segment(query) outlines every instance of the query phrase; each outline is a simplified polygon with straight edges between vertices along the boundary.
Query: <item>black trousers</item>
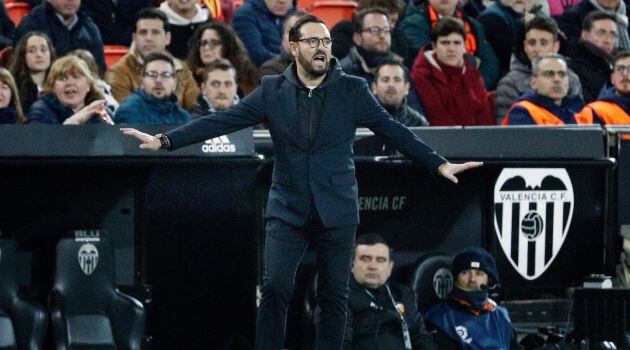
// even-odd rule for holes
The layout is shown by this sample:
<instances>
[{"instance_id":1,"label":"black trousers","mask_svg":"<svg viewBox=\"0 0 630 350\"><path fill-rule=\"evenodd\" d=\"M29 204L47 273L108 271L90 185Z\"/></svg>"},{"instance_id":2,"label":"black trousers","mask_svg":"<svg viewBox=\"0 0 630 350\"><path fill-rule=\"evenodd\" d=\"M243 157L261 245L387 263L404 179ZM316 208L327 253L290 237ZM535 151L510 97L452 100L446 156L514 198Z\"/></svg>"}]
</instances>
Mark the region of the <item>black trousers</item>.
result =
<instances>
[{"instance_id":1,"label":"black trousers","mask_svg":"<svg viewBox=\"0 0 630 350\"><path fill-rule=\"evenodd\" d=\"M267 221L264 257L264 270L262 296L257 316L256 343L256 350L278 350L283 347L285 334L287 311L293 292L297 268L311 240L316 246L318 278L317 283L317 299L321 312L316 334L316 350L338 350L342 348L347 312L348 284L354 247L356 226L337 228L325 228L319 219L313 219L304 227L295 227L278 219L272 218Z\"/></svg>"}]
</instances>

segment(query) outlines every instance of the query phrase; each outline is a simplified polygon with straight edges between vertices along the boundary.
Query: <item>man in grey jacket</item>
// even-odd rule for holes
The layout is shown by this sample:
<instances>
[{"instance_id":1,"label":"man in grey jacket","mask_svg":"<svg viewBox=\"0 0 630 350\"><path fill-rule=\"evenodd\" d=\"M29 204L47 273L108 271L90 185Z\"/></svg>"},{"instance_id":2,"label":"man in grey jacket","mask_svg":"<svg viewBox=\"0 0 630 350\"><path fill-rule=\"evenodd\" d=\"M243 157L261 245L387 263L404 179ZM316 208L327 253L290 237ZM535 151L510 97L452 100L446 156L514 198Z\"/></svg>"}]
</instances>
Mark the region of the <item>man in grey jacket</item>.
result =
<instances>
[{"instance_id":1,"label":"man in grey jacket","mask_svg":"<svg viewBox=\"0 0 630 350\"><path fill-rule=\"evenodd\" d=\"M537 17L526 23L524 40L518 43L511 58L510 67L510 71L498 82L495 113L498 125L500 124L512 105L520 95L529 90L533 90L530 84L530 79L532 75L531 62L535 57L549 53L557 53L559 49L560 44L558 40L558 29L557 25L551 18L543 17ZM582 96L582 88L579 78L574 72L569 69L569 97Z\"/></svg>"}]
</instances>

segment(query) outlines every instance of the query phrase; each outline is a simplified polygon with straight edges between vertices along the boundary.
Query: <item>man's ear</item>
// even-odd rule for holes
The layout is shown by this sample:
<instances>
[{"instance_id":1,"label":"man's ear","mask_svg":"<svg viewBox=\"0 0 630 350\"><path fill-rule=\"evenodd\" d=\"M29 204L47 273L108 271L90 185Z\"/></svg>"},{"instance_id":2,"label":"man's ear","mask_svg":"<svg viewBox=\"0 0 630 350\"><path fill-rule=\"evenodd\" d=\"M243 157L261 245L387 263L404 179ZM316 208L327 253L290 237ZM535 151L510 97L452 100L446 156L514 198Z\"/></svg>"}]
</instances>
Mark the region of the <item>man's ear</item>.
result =
<instances>
[{"instance_id":1,"label":"man's ear","mask_svg":"<svg viewBox=\"0 0 630 350\"><path fill-rule=\"evenodd\" d=\"M362 43L361 36L361 34L357 32L356 31L353 35L353 41L355 45L360 47Z\"/></svg>"},{"instance_id":2,"label":"man's ear","mask_svg":"<svg viewBox=\"0 0 630 350\"><path fill-rule=\"evenodd\" d=\"M372 82L371 85L372 92L375 96L377 91L377 86L375 82Z\"/></svg>"},{"instance_id":3,"label":"man's ear","mask_svg":"<svg viewBox=\"0 0 630 350\"><path fill-rule=\"evenodd\" d=\"M289 50L291 54L293 57L297 57L298 55L298 44L295 42L289 42Z\"/></svg>"}]
</instances>

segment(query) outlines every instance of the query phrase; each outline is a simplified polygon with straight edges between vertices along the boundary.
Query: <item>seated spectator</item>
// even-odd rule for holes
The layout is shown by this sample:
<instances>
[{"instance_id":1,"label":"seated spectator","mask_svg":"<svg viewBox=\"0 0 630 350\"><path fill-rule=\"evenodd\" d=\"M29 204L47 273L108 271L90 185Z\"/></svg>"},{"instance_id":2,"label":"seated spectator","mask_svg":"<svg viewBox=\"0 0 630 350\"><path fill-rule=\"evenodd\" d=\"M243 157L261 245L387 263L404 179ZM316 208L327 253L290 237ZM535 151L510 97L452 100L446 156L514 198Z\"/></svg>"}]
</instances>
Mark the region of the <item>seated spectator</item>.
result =
<instances>
[{"instance_id":1,"label":"seated spectator","mask_svg":"<svg viewBox=\"0 0 630 350\"><path fill-rule=\"evenodd\" d=\"M113 124L110 111L106 108L105 101L86 63L75 56L64 56L53 63L48 76L45 82L43 94L31 107L27 115L27 123L34 123L74 125L89 123L102 123Z\"/></svg>"},{"instance_id":2,"label":"seated spectator","mask_svg":"<svg viewBox=\"0 0 630 350\"><path fill-rule=\"evenodd\" d=\"M177 58L184 60L188 52L188 45L189 41L196 29L206 23L213 21L207 9L201 7L199 3L191 0L167 0L161 4L159 8L168 18L171 36L171 40L167 48L170 53Z\"/></svg>"},{"instance_id":3,"label":"seated spectator","mask_svg":"<svg viewBox=\"0 0 630 350\"><path fill-rule=\"evenodd\" d=\"M439 349L523 349L518 343L507 310L494 302L488 295L488 289L492 289L499 284L499 276L494 258L488 252L481 248L471 247L461 251L453 258L452 269L455 282L448 300L432 307L426 314L428 327L431 331Z\"/></svg>"},{"instance_id":4,"label":"seated spectator","mask_svg":"<svg viewBox=\"0 0 630 350\"><path fill-rule=\"evenodd\" d=\"M475 64L474 57L467 54L465 44L466 32L460 21L447 17L440 20L433 30L432 38L434 50L426 50L420 53L414 63L411 74L411 79L420 96L426 118L432 126L479 125L494 125L494 120L492 107L480 73Z\"/></svg>"},{"instance_id":5,"label":"seated spectator","mask_svg":"<svg viewBox=\"0 0 630 350\"><path fill-rule=\"evenodd\" d=\"M8 70L4 68L0 68L0 124L9 124L24 123L25 119L20 103L16 84L14 78Z\"/></svg>"},{"instance_id":6,"label":"seated spectator","mask_svg":"<svg viewBox=\"0 0 630 350\"><path fill-rule=\"evenodd\" d=\"M565 11L576 5L583 0L548 0L548 4L549 10L548 12L550 16L555 17L562 15Z\"/></svg>"},{"instance_id":7,"label":"seated spectator","mask_svg":"<svg viewBox=\"0 0 630 350\"><path fill-rule=\"evenodd\" d=\"M511 108L502 123L504 125L559 125L583 123L581 119L576 120L574 114L580 111L584 105L583 100L578 97L567 97L568 89L568 77L566 60L560 54L546 54L533 58L531 84L534 91L523 94Z\"/></svg>"},{"instance_id":8,"label":"seated spectator","mask_svg":"<svg viewBox=\"0 0 630 350\"><path fill-rule=\"evenodd\" d=\"M199 96L197 102L190 111L191 117L194 118L200 117L216 111L225 111L231 106L237 104L239 100L237 93L237 73L235 69L228 60L219 58L209 63L205 71L202 86L202 91Z\"/></svg>"},{"instance_id":9,"label":"seated spectator","mask_svg":"<svg viewBox=\"0 0 630 350\"><path fill-rule=\"evenodd\" d=\"M619 34L618 47L624 50L630 49L630 41L628 21L628 17L630 13L624 1L618 0L584 0L575 6L566 10L563 15L556 18L559 27L566 37L569 42L569 47L573 46L581 37L583 24L585 18L591 12L597 10L610 14L615 18L617 25L617 29Z\"/></svg>"},{"instance_id":10,"label":"seated spectator","mask_svg":"<svg viewBox=\"0 0 630 350\"><path fill-rule=\"evenodd\" d=\"M526 24L524 38L521 33L518 40L511 59L510 67L510 71L499 81L497 89L495 117L499 125L500 124L512 105L520 95L531 89L530 78L532 74L531 65L531 61L536 57L544 54L553 53L557 53L560 47L558 39L558 28L555 22L551 18L543 17L536 17ZM578 77L569 67L568 71L569 77L569 89L568 96L573 97L582 95L582 87Z\"/></svg>"},{"instance_id":11,"label":"seated spectator","mask_svg":"<svg viewBox=\"0 0 630 350\"><path fill-rule=\"evenodd\" d=\"M598 97L601 90L604 86L608 84L612 71L612 59L614 54L618 32L614 16L598 11L594 11L587 15L584 21L581 37L569 53L571 59L568 63L569 67L577 74L580 80L584 99L586 103L592 102Z\"/></svg>"},{"instance_id":12,"label":"seated spectator","mask_svg":"<svg viewBox=\"0 0 630 350\"><path fill-rule=\"evenodd\" d=\"M103 43L107 45L116 45L131 46L132 36L136 14L141 10L148 7L153 7L153 0L82 0L82 9L95 23L99 29L102 37Z\"/></svg>"},{"instance_id":13,"label":"seated spectator","mask_svg":"<svg viewBox=\"0 0 630 350\"><path fill-rule=\"evenodd\" d=\"M300 10L296 10L285 18L283 30L282 40L281 42L282 50L280 55L270 59L263 63L260 67L260 72L261 76L270 75L281 75L294 59L289 50L289 31L298 20L308 14L307 12ZM337 45L336 41L333 48ZM343 56L335 56L338 57L345 57Z\"/></svg>"},{"instance_id":14,"label":"seated spectator","mask_svg":"<svg viewBox=\"0 0 630 350\"><path fill-rule=\"evenodd\" d=\"M509 70L510 58L512 49L515 45L519 32L521 32L525 22L525 15L533 17L529 12L534 3L533 1L521 0L501 0L496 2L481 13L476 19L483 25L486 34L486 38L488 42L493 49L499 62L500 72L501 77ZM542 16L539 12L537 15Z\"/></svg>"},{"instance_id":15,"label":"seated spectator","mask_svg":"<svg viewBox=\"0 0 630 350\"><path fill-rule=\"evenodd\" d=\"M431 34L440 19L446 17L452 17L457 18L463 21L466 35L465 44L466 51L470 54L478 58L480 62L479 69L482 75L486 88L493 90L500 76L499 65L497 58L492 48L485 39L485 33L482 25L472 18L463 13L457 6L459 0L428 0L419 5L413 1L409 1L405 16L400 24L401 30L409 45L409 49L413 52L419 53L422 48L431 43Z\"/></svg>"},{"instance_id":16,"label":"seated spectator","mask_svg":"<svg viewBox=\"0 0 630 350\"><path fill-rule=\"evenodd\" d=\"M404 125L412 127L415 126L428 126L429 124L425 117L420 113L407 105L407 99L410 89L408 70L401 62L386 62L376 68L374 79L371 86L373 92L377 99L390 115L394 119Z\"/></svg>"},{"instance_id":17,"label":"seated spectator","mask_svg":"<svg viewBox=\"0 0 630 350\"><path fill-rule=\"evenodd\" d=\"M208 64L218 58L225 58L233 65L236 70L238 79L238 87L241 96L245 96L255 89L259 84L260 77L257 67L251 62L241 41L229 25L219 22L215 22L201 25L195 32L190 45L186 63L192 72L197 84L201 84L203 81L204 72Z\"/></svg>"},{"instance_id":18,"label":"seated spectator","mask_svg":"<svg viewBox=\"0 0 630 350\"><path fill-rule=\"evenodd\" d=\"M177 99L174 94L177 83L177 78L175 70L175 64L172 57L164 53L155 52L145 56L145 63L142 72L142 87L133 92L121 105L117 111L115 119L117 123L130 124L184 124L191 120L188 112L179 107L177 103Z\"/></svg>"},{"instance_id":19,"label":"seated spectator","mask_svg":"<svg viewBox=\"0 0 630 350\"><path fill-rule=\"evenodd\" d=\"M68 53L77 57L84 61L88 66L93 77L96 81L96 84L105 98L106 104L114 113L120 105L115 99L112 94L111 86L103 80L98 67L94 58L88 50L79 49Z\"/></svg>"},{"instance_id":20,"label":"seated spectator","mask_svg":"<svg viewBox=\"0 0 630 350\"><path fill-rule=\"evenodd\" d=\"M16 40L18 40L27 33L31 31L39 31L44 33L49 37L55 48L56 53L61 56L65 55L71 51L77 49L85 49L91 52L102 70L106 68L105 64L102 39L98 28L91 18L81 11L79 11L81 0L47 0L32 9L28 15L23 18L15 33Z\"/></svg>"},{"instance_id":21,"label":"seated spectator","mask_svg":"<svg viewBox=\"0 0 630 350\"><path fill-rule=\"evenodd\" d=\"M168 20L162 12L154 8L143 9L139 14L135 23L133 38L133 43L130 51L106 71L105 79L112 87L112 91L116 100L122 103L129 94L141 87L143 80L141 74L144 58L151 53L166 53L166 46L171 40ZM181 60L174 59L178 85L175 92L179 104L184 108L190 108L195 102L199 92L199 88L193 77L191 72Z\"/></svg>"},{"instance_id":22,"label":"seated spectator","mask_svg":"<svg viewBox=\"0 0 630 350\"><path fill-rule=\"evenodd\" d=\"M385 239L378 234L368 233L357 237L354 258L352 265L352 275L349 284L348 314L344 341L351 349L372 350L386 349L391 350L416 349L432 350L437 348L430 335L425 328L422 317L416 306L416 295L408 286L389 280L394 264L391 258L391 248Z\"/></svg>"},{"instance_id":23,"label":"seated spectator","mask_svg":"<svg viewBox=\"0 0 630 350\"><path fill-rule=\"evenodd\" d=\"M294 10L293 3L291 0L248 0L240 7L236 11L232 20L232 26L244 44L253 62L258 66L281 53L281 41L283 30L283 24L285 17Z\"/></svg>"},{"instance_id":24,"label":"seated spectator","mask_svg":"<svg viewBox=\"0 0 630 350\"><path fill-rule=\"evenodd\" d=\"M630 125L630 51L625 50L618 53L614 59L614 69L611 75L612 87L603 93L597 100L586 105L580 113L581 117L603 125L612 125L617 124Z\"/></svg>"},{"instance_id":25,"label":"seated spectator","mask_svg":"<svg viewBox=\"0 0 630 350\"><path fill-rule=\"evenodd\" d=\"M55 50L47 36L43 33L39 32L29 32L22 37L14 49L12 55L12 60L9 66L11 72L17 83L21 106L23 111L28 111L33 103L39 98L40 93L44 88L44 83L46 79L52 63L55 59Z\"/></svg>"},{"instance_id":26,"label":"seated spectator","mask_svg":"<svg viewBox=\"0 0 630 350\"><path fill-rule=\"evenodd\" d=\"M410 67L417 55L417 51L411 52L404 36L400 31L400 26L397 26L398 20L405 7L405 2L401 0L359 0L357 8L357 12L369 8L379 7L385 9L388 15L391 29L391 50L403 58L406 66ZM336 57L342 58L347 56L351 48L354 44L353 40L354 28L351 20L345 20L336 24L331 30L331 35L334 42L332 49L332 54Z\"/></svg>"},{"instance_id":27,"label":"seated spectator","mask_svg":"<svg viewBox=\"0 0 630 350\"><path fill-rule=\"evenodd\" d=\"M13 45L14 41L14 35L15 27L13 23L9 17L3 1L0 1L0 50Z\"/></svg>"}]
</instances>

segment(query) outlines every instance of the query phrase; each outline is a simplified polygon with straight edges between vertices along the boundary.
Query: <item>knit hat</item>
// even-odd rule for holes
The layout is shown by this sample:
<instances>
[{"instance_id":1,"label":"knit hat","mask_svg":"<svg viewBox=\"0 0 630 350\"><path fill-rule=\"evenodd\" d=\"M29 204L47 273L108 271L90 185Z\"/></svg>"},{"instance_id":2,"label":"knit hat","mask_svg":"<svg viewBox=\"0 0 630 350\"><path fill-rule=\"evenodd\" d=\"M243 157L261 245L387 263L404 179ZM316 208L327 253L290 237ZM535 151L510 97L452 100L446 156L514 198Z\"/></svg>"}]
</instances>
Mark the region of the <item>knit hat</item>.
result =
<instances>
[{"instance_id":1,"label":"knit hat","mask_svg":"<svg viewBox=\"0 0 630 350\"><path fill-rule=\"evenodd\" d=\"M477 269L485 272L489 278L489 287L499 284L498 272L494 258L487 251L482 248L474 247L470 247L462 250L454 257L452 264L454 276L458 276L460 272L470 269Z\"/></svg>"}]
</instances>

